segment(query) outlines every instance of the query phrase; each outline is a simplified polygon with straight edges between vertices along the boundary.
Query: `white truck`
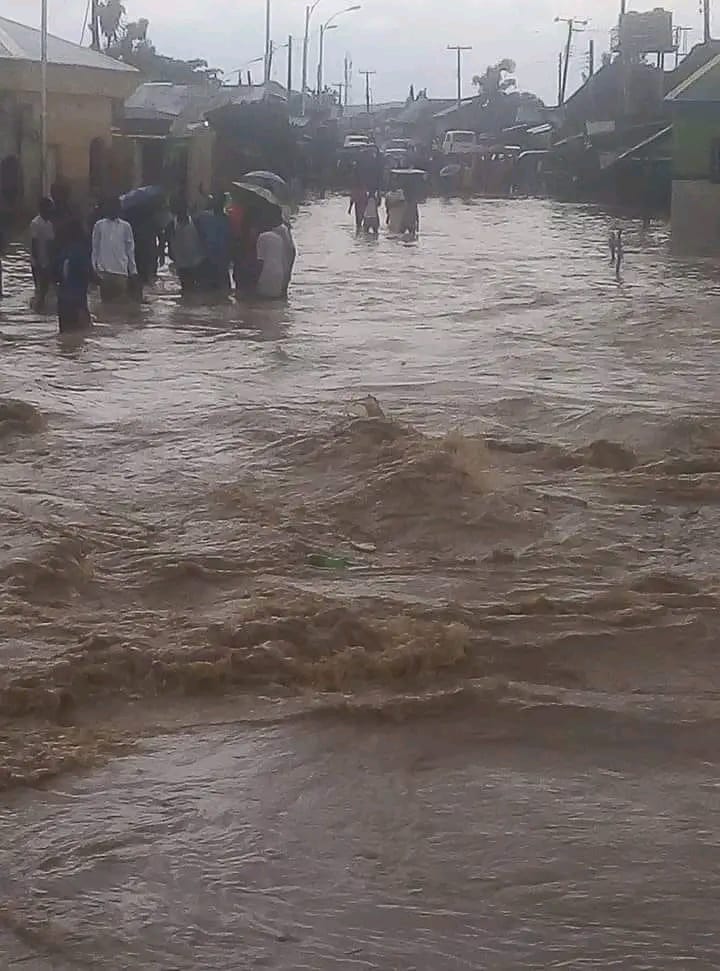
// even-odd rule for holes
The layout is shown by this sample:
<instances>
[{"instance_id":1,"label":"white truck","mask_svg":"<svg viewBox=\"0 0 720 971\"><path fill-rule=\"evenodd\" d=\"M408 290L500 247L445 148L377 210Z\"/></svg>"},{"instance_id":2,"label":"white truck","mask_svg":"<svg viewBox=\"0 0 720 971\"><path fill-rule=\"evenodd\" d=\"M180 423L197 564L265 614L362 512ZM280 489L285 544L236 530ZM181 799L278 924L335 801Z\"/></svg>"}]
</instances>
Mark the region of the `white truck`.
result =
<instances>
[{"instance_id":1,"label":"white truck","mask_svg":"<svg viewBox=\"0 0 720 971\"><path fill-rule=\"evenodd\" d=\"M445 134L442 145L442 154L449 156L464 156L476 154L478 149L478 142L476 134L471 131L453 130L455 131L449 131Z\"/></svg>"}]
</instances>

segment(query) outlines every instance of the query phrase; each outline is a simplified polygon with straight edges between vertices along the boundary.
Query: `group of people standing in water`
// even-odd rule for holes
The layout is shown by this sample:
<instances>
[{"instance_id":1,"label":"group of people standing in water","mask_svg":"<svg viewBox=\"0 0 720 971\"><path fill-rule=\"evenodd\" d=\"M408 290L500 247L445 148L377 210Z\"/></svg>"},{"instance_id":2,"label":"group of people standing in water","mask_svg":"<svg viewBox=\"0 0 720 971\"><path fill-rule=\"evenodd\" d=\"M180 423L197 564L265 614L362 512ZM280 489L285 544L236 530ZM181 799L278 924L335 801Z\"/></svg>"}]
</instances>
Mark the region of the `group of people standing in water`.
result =
<instances>
[{"instance_id":1,"label":"group of people standing in water","mask_svg":"<svg viewBox=\"0 0 720 971\"><path fill-rule=\"evenodd\" d=\"M143 195L143 189L122 199L113 196L99 204L85 223L76 216L66 198L56 195L41 199L29 231L30 259L35 290L33 304L38 313L46 311L49 292L55 289L60 332L85 330L91 326L88 298L89 287L97 283L103 303L141 302L144 287L152 282L168 258L174 265L182 293L228 294L233 288L239 295L279 301L286 297L297 253L290 228L283 219L282 207L261 199L240 204L222 193L208 198L192 213L185 198L178 198L168 206L161 191Z\"/></svg>"},{"instance_id":2,"label":"group of people standing in water","mask_svg":"<svg viewBox=\"0 0 720 971\"><path fill-rule=\"evenodd\" d=\"M389 232L394 235L407 235L414 238L419 231L419 211L417 199L411 191L398 187L387 192L385 197L386 223ZM376 190L368 190L365 186L358 182L351 191L348 213L354 212L357 232L375 236L379 235L382 200L381 194Z\"/></svg>"}]
</instances>

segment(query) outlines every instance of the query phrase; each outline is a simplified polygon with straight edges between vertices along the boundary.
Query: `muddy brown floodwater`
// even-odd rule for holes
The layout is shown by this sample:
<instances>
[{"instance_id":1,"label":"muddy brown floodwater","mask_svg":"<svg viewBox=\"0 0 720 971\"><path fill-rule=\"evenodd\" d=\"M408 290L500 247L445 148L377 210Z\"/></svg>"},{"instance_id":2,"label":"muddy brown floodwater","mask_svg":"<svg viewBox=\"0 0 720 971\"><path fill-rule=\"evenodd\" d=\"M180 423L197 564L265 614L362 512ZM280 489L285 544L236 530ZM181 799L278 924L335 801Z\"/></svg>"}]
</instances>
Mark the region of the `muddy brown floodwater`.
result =
<instances>
[{"instance_id":1,"label":"muddy brown floodwater","mask_svg":"<svg viewBox=\"0 0 720 971\"><path fill-rule=\"evenodd\" d=\"M7 298L0 309L0 625L0 963L5 969L203 971L232 968L451 971L455 969L718 967L720 663L718 659L720 460L718 277L714 266L673 261L664 232L628 226L625 281L615 283L605 247L610 221L602 213L542 201L427 204L419 243L355 239L341 199L328 199L299 213L297 282L288 308L186 305L166 276L135 316L107 316L87 340L59 341L52 321L29 313L27 271L16 253L6 263ZM306 557L325 552L351 560L345 569L319 570Z\"/></svg>"}]
</instances>

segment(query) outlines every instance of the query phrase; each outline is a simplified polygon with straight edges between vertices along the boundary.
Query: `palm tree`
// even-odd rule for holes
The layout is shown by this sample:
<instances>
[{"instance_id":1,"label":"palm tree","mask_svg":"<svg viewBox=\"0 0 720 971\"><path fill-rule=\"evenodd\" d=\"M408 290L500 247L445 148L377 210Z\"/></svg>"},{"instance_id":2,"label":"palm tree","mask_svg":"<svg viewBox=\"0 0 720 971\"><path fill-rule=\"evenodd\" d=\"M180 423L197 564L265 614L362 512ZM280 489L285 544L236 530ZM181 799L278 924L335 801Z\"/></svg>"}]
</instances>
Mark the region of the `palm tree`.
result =
<instances>
[{"instance_id":1,"label":"palm tree","mask_svg":"<svg viewBox=\"0 0 720 971\"><path fill-rule=\"evenodd\" d=\"M121 25L126 12L125 8L121 0L106 0L98 3L98 18L101 31L106 41L106 48L108 49L118 42L121 32Z\"/></svg>"},{"instance_id":2,"label":"palm tree","mask_svg":"<svg viewBox=\"0 0 720 971\"><path fill-rule=\"evenodd\" d=\"M511 59L506 58L493 65L487 67L483 75L475 75L472 80L473 85L478 89L478 93L486 103L493 102L516 86L517 82L513 76L516 70L516 63Z\"/></svg>"}]
</instances>

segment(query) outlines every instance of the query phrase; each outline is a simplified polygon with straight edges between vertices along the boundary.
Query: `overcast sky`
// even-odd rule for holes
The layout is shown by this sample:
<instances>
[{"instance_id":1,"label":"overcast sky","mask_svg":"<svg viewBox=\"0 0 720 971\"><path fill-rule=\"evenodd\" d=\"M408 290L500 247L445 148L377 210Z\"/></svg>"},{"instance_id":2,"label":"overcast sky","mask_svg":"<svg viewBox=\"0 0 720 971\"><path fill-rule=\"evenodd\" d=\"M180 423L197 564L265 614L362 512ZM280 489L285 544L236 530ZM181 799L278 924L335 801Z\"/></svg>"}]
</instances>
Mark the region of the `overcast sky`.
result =
<instances>
[{"instance_id":1,"label":"overcast sky","mask_svg":"<svg viewBox=\"0 0 720 971\"><path fill-rule=\"evenodd\" d=\"M550 103L555 100L558 52L564 39L564 26L553 23L556 15L589 18L588 31L576 38L571 66L571 89L580 82L589 38L595 39L598 60L608 45L609 28L617 21L619 0L525 0L510 10L509 0L457 0L452 6L442 0L321 0L314 15L310 59L310 79L315 77L317 58L317 32L320 24L344 7L362 1L362 9L337 19L338 27L327 34L325 79L329 83L342 82L344 54L350 53L354 67L353 102L363 101L363 82L357 71L374 69L373 96L375 101L404 99L411 83L435 97L454 97L455 61L446 44L471 44L474 50L465 55L465 88L469 95L471 76L505 56L517 61L519 87L533 91ZM134 0L125 0L130 18L148 17L151 38L160 52L183 58L201 57L228 72L263 54L264 40L264 0ZM305 0L273 0L272 33L276 44L286 43L289 33L297 37L295 86L300 82L300 41L304 27ZM49 0L51 31L76 42L80 40L87 0ZM693 27L691 44L701 40L701 19L698 0L678 0L666 5L675 11L676 24ZM2 15L39 27L40 0L3 0ZM286 51L277 52L276 77L285 80ZM629 0L629 9L651 9L662 2ZM254 79L261 80L262 65L253 65Z\"/></svg>"}]
</instances>

